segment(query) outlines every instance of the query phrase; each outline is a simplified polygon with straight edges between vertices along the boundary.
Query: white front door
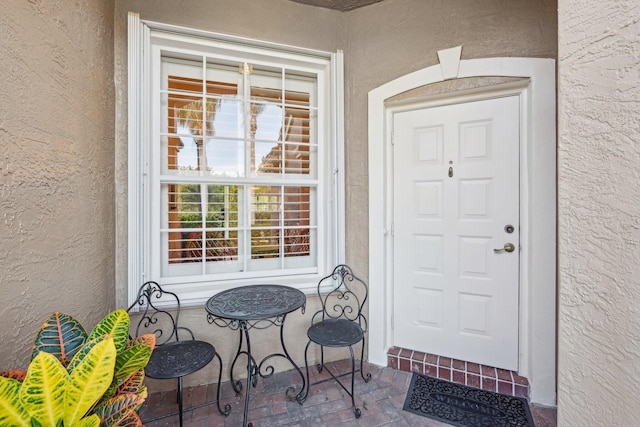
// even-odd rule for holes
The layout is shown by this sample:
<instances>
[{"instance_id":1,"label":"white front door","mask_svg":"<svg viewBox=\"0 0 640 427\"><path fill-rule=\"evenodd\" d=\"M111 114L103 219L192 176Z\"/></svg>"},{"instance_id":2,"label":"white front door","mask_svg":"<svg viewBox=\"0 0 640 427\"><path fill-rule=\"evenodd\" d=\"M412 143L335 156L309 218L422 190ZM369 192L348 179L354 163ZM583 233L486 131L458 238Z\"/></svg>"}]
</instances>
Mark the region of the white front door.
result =
<instances>
[{"instance_id":1,"label":"white front door","mask_svg":"<svg viewBox=\"0 0 640 427\"><path fill-rule=\"evenodd\" d=\"M394 214L393 223L394 267L393 342L395 346L511 370L518 370L519 292L519 95L513 95L395 113L393 120L393 145L394 165L393 180Z\"/></svg>"}]
</instances>

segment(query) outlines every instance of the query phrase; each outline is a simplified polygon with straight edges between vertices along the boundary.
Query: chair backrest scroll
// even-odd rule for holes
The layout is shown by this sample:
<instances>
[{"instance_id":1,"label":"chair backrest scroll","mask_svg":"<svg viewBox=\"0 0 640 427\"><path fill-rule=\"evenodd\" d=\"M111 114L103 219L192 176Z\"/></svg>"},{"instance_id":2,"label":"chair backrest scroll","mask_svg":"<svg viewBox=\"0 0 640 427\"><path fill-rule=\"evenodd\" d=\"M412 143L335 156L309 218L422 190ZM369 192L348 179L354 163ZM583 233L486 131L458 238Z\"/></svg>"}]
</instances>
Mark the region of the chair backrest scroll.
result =
<instances>
[{"instance_id":1,"label":"chair backrest scroll","mask_svg":"<svg viewBox=\"0 0 640 427\"><path fill-rule=\"evenodd\" d=\"M336 319L341 318L357 322L366 332L367 326L367 320L363 312L364 306L368 296L368 288L365 282L355 275L350 267L344 264L340 264L333 269L332 273L320 280L318 284L318 295L322 304L322 310L317 313L313 317L322 315L322 319Z\"/></svg>"},{"instance_id":2,"label":"chair backrest scroll","mask_svg":"<svg viewBox=\"0 0 640 427\"><path fill-rule=\"evenodd\" d=\"M156 345L160 346L169 342L180 340L179 331L185 331L190 335L189 339L194 339L193 334L189 329L178 326L180 311L180 300L176 294L162 289L158 283L153 281L148 281L141 286L135 301L131 304L127 310L131 314L132 322L134 324L134 319L138 319L135 329L135 337L146 333L152 333L156 335Z\"/></svg>"}]
</instances>

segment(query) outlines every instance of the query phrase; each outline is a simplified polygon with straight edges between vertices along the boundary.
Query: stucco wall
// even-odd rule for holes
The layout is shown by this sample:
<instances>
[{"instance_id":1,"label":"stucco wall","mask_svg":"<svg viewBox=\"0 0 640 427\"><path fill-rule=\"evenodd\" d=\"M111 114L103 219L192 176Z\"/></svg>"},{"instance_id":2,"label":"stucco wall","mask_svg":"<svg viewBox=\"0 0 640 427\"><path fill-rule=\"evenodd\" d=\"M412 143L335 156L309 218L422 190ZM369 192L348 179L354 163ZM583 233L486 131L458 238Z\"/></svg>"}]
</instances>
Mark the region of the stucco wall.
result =
<instances>
[{"instance_id":1,"label":"stucco wall","mask_svg":"<svg viewBox=\"0 0 640 427\"><path fill-rule=\"evenodd\" d=\"M114 174L113 7L109 2L52 0L40 1L10 0L3 2L0 17L0 159L0 293L0 369L26 368L34 337L42 322L54 311L68 312L90 328L114 306Z\"/></svg>"},{"instance_id":2,"label":"stucco wall","mask_svg":"<svg viewBox=\"0 0 640 427\"><path fill-rule=\"evenodd\" d=\"M562 426L638 426L640 386L640 239L640 113L640 3L636 0L573 1L559 0L559 269L560 273L559 312L558 424Z\"/></svg>"}]
</instances>

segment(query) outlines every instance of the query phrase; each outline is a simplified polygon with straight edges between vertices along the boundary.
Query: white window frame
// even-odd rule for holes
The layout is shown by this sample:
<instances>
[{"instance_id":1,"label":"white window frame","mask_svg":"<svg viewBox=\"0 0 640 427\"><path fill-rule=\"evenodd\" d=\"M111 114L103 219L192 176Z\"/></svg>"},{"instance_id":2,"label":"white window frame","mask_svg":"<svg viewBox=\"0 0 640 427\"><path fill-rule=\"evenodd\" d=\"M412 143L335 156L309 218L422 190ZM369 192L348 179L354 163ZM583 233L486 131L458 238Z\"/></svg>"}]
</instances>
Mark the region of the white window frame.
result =
<instances>
[{"instance_id":1,"label":"white window frame","mask_svg":"<svg viewBox=\"0 0 640 427\"><path fill-rule=\"evenodd\" d=\"M233 287L265 282L289 285L308 292L314 289L318 280L344 259L344 135L343 53L339 51L332 53L275 44L141 20L138 14L129 13L128 32L128 225L128 303L134 300L138 289L144 281L155 280L178 294L185 304L200 304L217 292ZM151 204L153 177L151 150L154 116L160 113L151 100L156 70L160 71L160 49L164 47L210 55L223 56L225 52L240 52L259 61L271 62L286 66L311 70L318 73L318 93L329 102L319 102L320 113L325 115L324 125L317 128L317 139L319 147L318 178L320 190L317 195L318 240L325 243L318 245L317 270L296 275L254 276L249 274L241 279L212 281L196 275L195 280L179 281L161 278L159 265L161 246L156 244L158 237L154 235L159 229L160 213L152 215Z\"/></svg>"}]
</instances>

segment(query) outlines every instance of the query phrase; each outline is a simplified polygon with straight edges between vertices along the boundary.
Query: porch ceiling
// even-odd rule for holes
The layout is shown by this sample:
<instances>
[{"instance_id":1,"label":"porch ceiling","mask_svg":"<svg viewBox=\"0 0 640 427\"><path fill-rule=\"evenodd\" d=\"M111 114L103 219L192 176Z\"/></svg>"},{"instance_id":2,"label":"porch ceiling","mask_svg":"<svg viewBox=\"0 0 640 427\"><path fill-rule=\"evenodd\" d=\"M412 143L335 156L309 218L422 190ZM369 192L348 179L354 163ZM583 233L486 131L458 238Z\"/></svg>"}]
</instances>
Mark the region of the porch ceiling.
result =
<instances>
[{"instance_id":1,"label":"porch ceiling","mask_svg":"<svg viewBox=\"0 0 640 427\"><path fill-rule=\"evenodd\" d=\"M384 0L289 0L291 1L299 3L341 11L348 11L369 5L375 3L379 2Z\"/></svg>"}]
</instances>

